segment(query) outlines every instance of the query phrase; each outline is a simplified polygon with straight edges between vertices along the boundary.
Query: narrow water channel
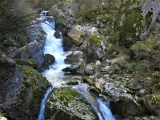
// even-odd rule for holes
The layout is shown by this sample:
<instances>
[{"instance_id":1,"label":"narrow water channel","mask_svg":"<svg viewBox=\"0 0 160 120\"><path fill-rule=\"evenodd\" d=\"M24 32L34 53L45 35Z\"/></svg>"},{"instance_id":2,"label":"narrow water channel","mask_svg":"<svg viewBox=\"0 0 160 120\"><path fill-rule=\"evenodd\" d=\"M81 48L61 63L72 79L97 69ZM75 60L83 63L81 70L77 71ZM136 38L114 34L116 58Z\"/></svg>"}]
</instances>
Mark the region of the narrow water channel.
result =
<instances>
[{"instance_id":1,"label":"narrow water channel","mask_svg":"<svg viewBox=\"0 0 160 120\"><path fill-rule=\"evenodd\" d=\"M50 69L45 71L42 73L52 85L54 87L49 89L45 95L41 103L41 106L39 114L38 120L45 120L44 114L45 106L47 100L52 92L58 87L62 86L62 85L64 82L62 78L63 78L63 74L62 69L68 66L69 66L64 63L64 58L65 60L66 56L64 56L64 53L62 45L62 37L58 38L58 39L54 37L55 30L54 23L55 25L54 21L49 21L46 19L47 20L40 24L40 25L42 29L46 34L46 42L44 48L44 54L50 54L54 56L55 58L55 62L54 64L50 66ZM99 118L99 120L115 120L115 119L110 110L107 106L101 99L96 97L93 103L93 100L90 100L90 96L88 99L91 103L93 109ZM87 90L87 86L85 92L84 89L81 87L84 85L77 85L75 89L83 89L84 93L83 91L82 94L88 94L90 93L86 92Z\"/></svg>"}]
</instances>

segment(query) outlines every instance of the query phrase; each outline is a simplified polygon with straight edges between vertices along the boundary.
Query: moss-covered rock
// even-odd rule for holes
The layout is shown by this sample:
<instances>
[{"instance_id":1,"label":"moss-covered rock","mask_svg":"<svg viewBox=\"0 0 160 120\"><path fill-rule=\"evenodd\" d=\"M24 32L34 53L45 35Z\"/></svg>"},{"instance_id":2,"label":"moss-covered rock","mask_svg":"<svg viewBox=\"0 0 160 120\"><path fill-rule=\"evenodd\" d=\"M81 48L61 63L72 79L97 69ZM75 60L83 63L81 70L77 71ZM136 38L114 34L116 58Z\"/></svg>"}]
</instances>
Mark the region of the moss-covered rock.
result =
<instances>
[{"instance_id":1,"label":"moss-covered rock","mask_svg":"<svg viewBox=\"0 0 160 120\"><path fill-rule=\"evenodd\" d=\"M77 85L78 84L78 80L74 79L76 80L71 80L66 83L68 85Z\"/></svg>"},{"instance_id":2,"label":"moss-covered rock","mask_svg":"<svg viewBox=\"0 0 160 120\"><path fill-rule=\"evenodd\" d=\"M12 77L8 83L6 90L5 99L5 105L4 109L7 113L10 116L15 119L33 119L33 120L37 118L40 106L41 100L42 100L44 95L48 88L49 88L50 84L40 73L38 73L32 68L28 66L23 66L17 65L14 70L14 73Z\"/></svg>"},{"instance_id":3,"label":"moss-covered rock","mask_svg":"<svg viewBox=\"0 0 160 120\"><path fill-rule=\"evenodd\" d=\"M145 110L142 105L138 104L135 100L127 96L121 96L117 102L111 102L111 109L114 115L115 114L116 114L123 118L127 117L128 116L134 116L143 115L145 112Z\"/></svg>"},{"instance_id":4,"label":"moss-covered rock","mask_svg":"<svg viewBox=\"0 0 160 120\"><path fill-rule=\"evenodd\" d=\"M87 100L79 93L75 90L70 88L64 87L60 87L62 88L58 88L51 96L46 105L45 115L48 119L54 116L55 118L55 120L83 120L81 119L90 120L97 120L97 118L91 109L91 107Z\"/></svg>"},{"instance_id":5,"label":"moss-covered rock","mask_svg":"<svg viewBox=\"0 0 160 120\"><path fill-rule=\"evenodd\" d=\"M160 95L158 94L151 94L149 95L148 95L143 98L145 107L147 108L148 112L149 113L157 116L160 117Z\"/></svg>"}]
</instances>

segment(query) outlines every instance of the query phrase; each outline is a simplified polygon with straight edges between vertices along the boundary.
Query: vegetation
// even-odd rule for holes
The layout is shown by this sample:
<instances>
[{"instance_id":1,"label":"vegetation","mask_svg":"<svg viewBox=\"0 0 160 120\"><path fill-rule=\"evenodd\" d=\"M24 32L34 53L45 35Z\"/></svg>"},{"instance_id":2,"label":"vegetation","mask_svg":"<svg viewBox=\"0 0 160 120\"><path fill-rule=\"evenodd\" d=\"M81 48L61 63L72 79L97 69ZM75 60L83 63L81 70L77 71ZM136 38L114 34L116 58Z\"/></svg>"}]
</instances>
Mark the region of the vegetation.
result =
<instances>
[{"instance_id":1,"label":"vegetation","mask_svg":"<svg viewBox=\"0 0 160 120\"><path fill-rule=\"evenodd\" d=\"M27 26L30 26L31 24L31 22L30 21L37 16L32 8L32 3L27 0L22 0L18 1L14 0L1 0L0 3L0 9L1 7L0 16L0 40L3 48L2 49L6 47L7 46L11 46L20 47L24 45L28 42L29 42L29 38L27 34Z\"/></svg>"}]
</instances>

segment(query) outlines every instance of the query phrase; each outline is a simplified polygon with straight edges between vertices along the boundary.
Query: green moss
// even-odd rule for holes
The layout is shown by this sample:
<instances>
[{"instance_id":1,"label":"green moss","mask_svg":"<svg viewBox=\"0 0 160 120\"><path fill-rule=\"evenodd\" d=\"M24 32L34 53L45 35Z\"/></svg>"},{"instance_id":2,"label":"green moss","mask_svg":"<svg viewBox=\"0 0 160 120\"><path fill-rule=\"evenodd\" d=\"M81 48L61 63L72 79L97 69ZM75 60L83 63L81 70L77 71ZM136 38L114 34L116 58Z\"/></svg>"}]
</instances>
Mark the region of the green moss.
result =
<instances>
[{"instance_id":1,"label":"green moss","mask_svg":"<svg viewBox=\"0 0 160 120\"><path fill-rule=\"evenodd\" d=\"M77 116L82 119L93 120L93 118L96 118L92 111L91 110L89 106L89 103L84 96L75 90L67 87L60 87L62 88L58 88L53 94L50 98L48 102L47 103L47 109L50 108L53 110L50 111L54 111L53 109L56 109L58 111L62 111L68 114L75 116Z\"/></svg>"},{"instance_id":2,"label":"green moss","mask_svg":"<svg viewBox=\"0 0 160 120\"><path fill-rule=\"evenodd\" d=\"M150 101L151 99L152 105L155 105L160 106L160 95L156 94L153 94L149 95L149 97Z\"/></svg>"},{"instance_id":3,"label":"green moss","mask_svg":"<svg viewBox=\"0 0 160 120\"><path fill-rule=\"evenodd\" d=\"M78 92L75 90L71 89L67 87L62 87L58 89L54 92L54 95L58 98L60 98L60 100L66 100L64 99L71 100L73 99L71 98L77 99L75 100L79 100L85 103L85 104L89 104L87 100Z\"/></svg>"},{"instance_id":4,"label":"green moss","mask_svg":"<svg viewBox=\"0 0 160 120\"><path fill-rule=\"evenodd\" d=\"M96 47L100 47L101 45L101 40L104 40L103 36L101 36L97 34L94 34L90 35L88 39L89 39L90 43L96 45Z\"/></svg>"},{"instance_id":5,"label":"green moss","mask_svg":"<svg viewBox=\"0 0 160 120\"><path fill-rule=\"evenodd\" d=\"M131 50L135 52L137 52L144 51L149 52L156 47L156 45L158 41L159 40L157 36L151 39L147 39L143 41L139 41L133 45L131 46Z\"/></svg>"},{"instance_id":6,"label":"green moss","mask_svg":"<svg viewBox=\"0 0 160 120\"><path fill-rule=\"evenodd\" d=\"M78 84L78 80L70 80L68 83L67 81L67 85L77 85Z\"/></svg>"},{"instance_id":7,"label":"green moss","mask_svg":"<svg viewBox=\"0 0 160 120\"><path fill-rule=\"evenodd\" d=\"M159 93L159 91L160 89L158 84L154 84L152 88L152 92L155 93Z\"/></svg>"}]
</instances>

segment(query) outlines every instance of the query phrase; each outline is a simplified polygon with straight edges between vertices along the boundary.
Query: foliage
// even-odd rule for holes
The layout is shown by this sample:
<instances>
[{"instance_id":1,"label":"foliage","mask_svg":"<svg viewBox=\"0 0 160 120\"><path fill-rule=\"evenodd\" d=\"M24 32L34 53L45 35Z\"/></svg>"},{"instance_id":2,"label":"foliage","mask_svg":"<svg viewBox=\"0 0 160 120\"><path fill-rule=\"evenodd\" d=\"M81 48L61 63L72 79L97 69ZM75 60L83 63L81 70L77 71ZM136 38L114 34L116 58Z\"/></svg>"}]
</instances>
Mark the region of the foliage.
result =
<instances>
[{"instance_id":1,"label":"foliage","mask_svg":"<svg viewBox=\"0 0 160 120\"><path fill-rule=\"evenodd\" d=\"M89 41L91 41L97 44L99 43L99 40L98 35L94 34L93 34L89 36Z\"/></svg>"},{"instance_id":2,"label":"foliage","mask_svg":"<svg viewBox=\"0 0 160 120\"><path fill-rule=\"evenodd\" d=\"M124 20L122 20L122 26L119 27L119 43L120 43L126 47L129 47L130 46L138 40L139 40L139 36L144 29L145 27L145 21L141 13L141 10L138 4L136 5L138 6L133 6L133 7L127 2L124 4L125 8L122 12L123 12L125 16ZM134 5L133 2L132 4ZM125 6L126 5L128 6ZM131 8L128 8L129 7Z\"/></svg>"},{"instance_id":3,"label":"foliage","mask_svg":"<svg viewBox=\"0 0 160 120\"><path fill-rule=\"evenodd\" d=\"M10 43L11 46L15 46L18 47L22 46L28 42L27 38L28 39L26 27L31 25L30 21L34 19L34 18L38 15L34 13L34 10L33 10L31 1L27 0L19 0L21 1L13 0L1 0L0 3L0 9L1 7L0 16L0 41L2 41L1 43L5 42Z\"/></svg>"},{"instance_id":4,"label":"foliage","mask_svg":"<svg viewBox=\"0 0 160 120\"><path fill-rule=\"evenodd\" d=\"M151 39L147 39L143 41L138 41L134 44L131 46L131 50L137 53L137 55L140 51L144 51L149 52L155 48L156 47L156 43L157 43L159 39L158 40L158 36L155 37Z\"/></svg>"}]
</instances>

